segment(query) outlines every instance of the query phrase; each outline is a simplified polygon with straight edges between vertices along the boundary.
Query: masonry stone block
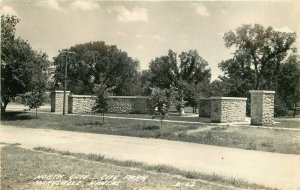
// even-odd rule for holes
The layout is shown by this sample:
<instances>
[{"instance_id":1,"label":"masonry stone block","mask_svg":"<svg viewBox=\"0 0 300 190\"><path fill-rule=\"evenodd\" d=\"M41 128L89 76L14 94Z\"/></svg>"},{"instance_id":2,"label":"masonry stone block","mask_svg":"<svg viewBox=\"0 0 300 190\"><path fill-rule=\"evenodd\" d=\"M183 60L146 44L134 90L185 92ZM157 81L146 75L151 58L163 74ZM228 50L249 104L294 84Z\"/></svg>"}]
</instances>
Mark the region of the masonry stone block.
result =
<instances>
[{"instance_id":1,"label":"masonry stone block","mask_svg":"<svg viewBox=\"0 0 300 190\"><path fill-rule=\"evenodd\" d=\"M250 91L251 95L251 124L254 125L260 125L271 124L273 123L274 115L274 99L275 91L254 90L253 90Z\"/></svg>"},{"instance_id":2,"label":"masonry stone block","mask_svg":"<svg viewBox=\"0 0 300 190\"><path fill-rule=\"evenodd\" d=\"M210 100L211 109L211 113L210 118L211 116L211 122L219 123L236 122L244 122L246 118L246 102L247 98L233 97L211 97Z\"/></svg>"},{"instance_id":3,"label":"masonry stone block","mask_svg":"<svg viewBox=\"0 0 300 190\"><path fill-rule=\"evenodd\" d=\"M109 97L108 98L108 112L111 113L147 113L149 112L148 107L148 97L142 96L111 96ZM96 104L96 100L97 98L96 96L84 95L70 95L68 101L68 113L89 113L93 112L93 108Z\"/></svg>"},{"instance_id":4,"label":"masonry stone block","mask_svg":"<svg viewBox=\"0 0 300 190\"><path fill-rule=\"evenodd\" d=\"M52 91L50 95L51 97L51 112L63 112L63 103L64 95L64 91ZM68 97L70 93L70 91L66 91L66 105L65 110L67 113L68 105Z\"/></svg>"}]
</instances>

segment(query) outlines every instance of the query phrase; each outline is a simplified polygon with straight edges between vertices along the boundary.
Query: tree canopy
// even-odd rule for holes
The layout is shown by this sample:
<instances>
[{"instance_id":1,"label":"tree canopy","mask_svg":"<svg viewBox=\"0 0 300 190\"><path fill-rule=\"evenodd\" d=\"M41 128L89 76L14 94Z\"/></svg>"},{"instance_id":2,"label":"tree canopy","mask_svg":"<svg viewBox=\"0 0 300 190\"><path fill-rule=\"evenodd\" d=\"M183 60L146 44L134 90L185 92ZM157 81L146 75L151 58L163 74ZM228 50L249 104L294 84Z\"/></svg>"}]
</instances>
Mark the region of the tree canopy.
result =
<instances>
[{"instance_id":1,"label":"tree canopy","mask_svg":"<svg viewBox=\"0 0 300 190\"><path fill-rule=\"evenodd\" d=\"M296 33L279 32L270 27L266 28L260 25L256 24L254 25L243 25L232 31L230 31L224 35L225 46L228 48L234 47L233 58L221 62L219 66L224 73L224 76L219 77L220 81L214 84L220 83L226 96L243 96L250 97L249 90L276 90L275 103L275 115L279 115L283 114L282 108L287 106L289 100L297 82L291 80L290 76L298 76L299 70L296 69L297 56L295 55L296 49L293 45L296 39ZM292 65L287 63L293 63ZM292 88L289 90L286 88ZM285 93L291 93L288 95Z\"/></svg>"},{"instance_id":2,"label":"tree canopy","mask_svg":"<svg viewBox=\"0 0 300 190\"><path fill-rule=\"evenodd\" d=\"M280 64L287 56L291 52L295 52L296 48L292 46L296 39L296 34L292 33L280 32L275 30L271 27L266 28L258 24L253 25L243 25L232 31L227 32L224 36L225 46L228 48L235 47L235 50L233 60L241 64L244 64L242 68L248 68L248 70L254 71L254 89L264 89L273 88L269 84L268 80L269 80L271 76L277 75L278 69Z\"/></svg>"},{"instance_id":3,"label":"tree canopy","mask_svg":"<svg viewBox=\"0 0 300 190\"><path fill-rule=\"evenodd\" d=\"M205 96L205 88L209 83L211 75L210 69L206 60L203 59L199 54L197 50L191 50L187 52L182 52L177 58L177 53L169 49L168 55L161 56L156 58L150 62L150 78L150 86L159 88L164 89L170 89L175 88L177 92L177 100L186 99L189 105L193 107L197 107L197 99L201 96Z\"/></svg>"},{"instance_id":4,"label":"tree canopy","mask_svg":"<svg viewBox=\"0 0 300 190\"><path fill-rule=\"evenodd\" d=\"M1 18L1 100L2 102L1 107L2 111L5 111L7 104L17 96L31 91L36 88L36 80L43 86L42 82L48 82L45 80L36 79L40 76L47 77L47 71L49 64L49 62L45 53L35 51L28 42L20 38L16 38L15 35L16 26L20 20L15 16L6 16L2 15Z\"/></svg>"},{"instance_id":5,"label":"tree canopy","mask_svg":"<svg viewBox=\"0 0 300 190\"><path fill-rule=\"evenodd\" d=\"M72 93L83 94L93 94L93 89L96 84L105 84L109 88L114 87L113 93L117 95L134 95L135 91L135 85L138 75L139 61L129 57L127 53L119 49L114 45L108 45L102 41L90 42L73 46L66 50L67 51L75 52L72 54L67 54L61 53L53 59L56 66L55 76L56 86L62 83L64 78L64 72L65 62L68 61L67 87Z\"/></svg>"}]
</instances>

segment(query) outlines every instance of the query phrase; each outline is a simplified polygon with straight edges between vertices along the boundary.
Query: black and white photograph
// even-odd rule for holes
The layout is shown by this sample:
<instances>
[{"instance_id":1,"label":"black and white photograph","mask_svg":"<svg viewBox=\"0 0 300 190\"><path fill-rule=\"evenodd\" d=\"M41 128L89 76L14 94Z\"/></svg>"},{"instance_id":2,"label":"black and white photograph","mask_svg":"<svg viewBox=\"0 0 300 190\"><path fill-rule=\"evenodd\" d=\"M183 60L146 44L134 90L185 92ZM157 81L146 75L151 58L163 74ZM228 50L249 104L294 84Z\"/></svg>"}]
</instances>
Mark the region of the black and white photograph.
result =
<instances>
[{"instance_id":1,"label":"black and white photograph","mask_svg":"<svg viewBox=\"0 0 300 190\"><path fill-rule=\"evenodd\" d=\"M265 190L300 190L300 0L198 1L146 0L142 1L70 0L0 0L1 26L1 67L0 190L240 190L244 189Z\"/></svg>"}]
</instances>

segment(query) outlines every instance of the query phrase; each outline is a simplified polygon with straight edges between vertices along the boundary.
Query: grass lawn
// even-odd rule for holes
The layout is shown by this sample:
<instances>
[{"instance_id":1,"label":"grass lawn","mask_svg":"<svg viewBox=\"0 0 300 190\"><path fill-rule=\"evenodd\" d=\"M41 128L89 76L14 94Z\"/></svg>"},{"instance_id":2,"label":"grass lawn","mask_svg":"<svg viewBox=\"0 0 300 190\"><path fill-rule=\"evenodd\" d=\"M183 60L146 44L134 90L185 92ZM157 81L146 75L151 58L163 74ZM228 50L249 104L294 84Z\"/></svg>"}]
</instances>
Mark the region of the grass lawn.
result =
<instances>
[{"instance_id":1,"label":"grass lawn","mask_svg":"<svg viewBox=\"0 0 300 190\"><path fill-rule=\"evenodd\" d=\"M186 114L186 116L181 116L177 113L170 113L168 117L164 119L167 119L165 120L180 121L198 122L208 123L210 122L210 118L196 117L188 117L191 113ZM152 115L148 114L122 114L108 113L104 115L106 116L113 117L124 117L135 118L152 119ZM100 115L102 114L98 114L96 115Z\"/></svg>"},{"instance_id":2,"label":"grass lawn","mask_svg":"<svg viewBox=\"0 0 300 190\"><path fill-rule=\"evenodd\" d=\"M66 115L66 116L54 114L39 114L38 118L35 117L35 113L17 112L7 112L2 114L2 124L22 127L39 128L47 128L61 130L107 134L142 137L147 138L157 138L206 144L229 147L272 152L276 152L290 154L300 154L300 131L277 130L271 129L254 128L234 126L214 126L203 124L189 124L164 122L162 128L160 128L160 122L152 121L147 121L129 120L106 118L104 123L102 123L102 118L92 117L87 117L75 115ZM299 120L283 120L278 126L283 125L287 123L292 126L300 125Z\"/></svg>"},{"instance_id":3,"label":"grass lawn","mask_svg":"<svg viewBox=\"0 0 300 190\"><path fill-rule=\"evenodd\" d=\"M275 118L275 122L279 122L278 123L274 123L273 126L276 127L291 128L300 128L300 121L299 117L295 118Z\"/></svg>"},{"instance_id":4,"label":"grass lawn","mask_svg":"<svg viewBox=\"0 0 300 190\"><path fill-rule=\"evenodd\" d=\"M16 189L14 190L33 189L112 189L118 190L133 189L213 189L231 189L234 187L254 189L270 189L260 185L252 184L239 180L229 179L214 175L207 175L179 170L166 166L151 166L136 162L124 161L123 162L104 158L102 155L89 155L58 151L41 147L35 148L40 151L33 151L24 149L10 145L6 146L2 145L1 156L1 189L5 190ZM46 186L53 183L63 183L76 184L71 186L61 185ZM47 154L43 152L52 152ZM49 175L57 175L52 177ZM76 174L77 179L74 178Z\"/></svg>"}]
</instances>

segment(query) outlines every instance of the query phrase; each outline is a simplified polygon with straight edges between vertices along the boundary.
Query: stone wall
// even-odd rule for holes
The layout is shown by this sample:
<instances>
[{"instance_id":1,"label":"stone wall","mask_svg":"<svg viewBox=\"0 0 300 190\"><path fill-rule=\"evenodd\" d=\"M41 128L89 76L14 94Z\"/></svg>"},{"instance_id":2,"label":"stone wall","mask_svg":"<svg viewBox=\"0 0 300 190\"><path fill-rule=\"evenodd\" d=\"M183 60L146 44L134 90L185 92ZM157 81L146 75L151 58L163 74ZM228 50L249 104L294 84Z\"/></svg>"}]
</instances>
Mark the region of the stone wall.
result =
<instances>
[{"instance_id":1,"label":"stone wall","mask_svg":"<svg viewBox=\"0 0 300 190\"><path fill-rule=\"evenodd\" d=\"M229 97L212 97L210 98L211 104L211 122L223 123L232 122L244 122L246 117L246 102L247 98Z\"/></svg>"},{"instance_id":2,"label":"stone wall","mask_svg":"<svg viewBox=\"0 0 300 190\"><path fill-rule=\"evenodd\" d=\"M55 91L51 92L50 97L51 95L51 112L63 112L63 105L64 91ZM65 113L67 113L68 107L68 97L70 93L70 91L66 91L66 102Z\"/></svg>"},{"instance_id":3,"label":"stone wall","mask_svg":"<svg viewBox=\"0 0 300 190\"><path fill-rule=\"evenodd\" d=\"M142 96L110 96L108 102L108 112L111 113L148 113L148 97Z\"/></svg>"},{"instance_id":4,"label":"stone wall","mask_svg":"<svg viewBox=\"0 0 300 190\"><path fill-rule=\"evenodd\" d=\"M93 111L93 107L95 106L96 100L96 96L84 95L70 95L68 101L68 113L92 113Z\"/></svg>"},{"instance_id":5,"label":"stone wall","mask_svg":"<svg viewBox=\"0 0 300 190\"><path fill-rule=\"evenodd\" d=\"M108 99L108 112L111 113L148 113L148 97L140 96L110 96ZM95 106L96 100L96 96L84 95L70 95L68 101L68 113L89 113L93 112L92 108Z\"/></svg>"},{"instance_id":6,"label":"stone wall","mask_svg":"<svg viewBox=\"0 0 300 190\"><path fill-rule=\"evenodd\" d=\"M209 98L202 98L200 99L199 100L198 105L199 117L207 117L207 118L211 117L211 102Z\"/></svg>"},{"instance_id":7,"label":"stone wall","mask_svg":"<svg viewBox=\"0 0 300 190\"><path fill-rule=\"evenodd\" d=\"M258 125L271 124L273 123L274 113L274 97L275 91L252 90L251 90L250 92L251 94L251 124L254 125Z\"/></svg>"}]
</instances>

